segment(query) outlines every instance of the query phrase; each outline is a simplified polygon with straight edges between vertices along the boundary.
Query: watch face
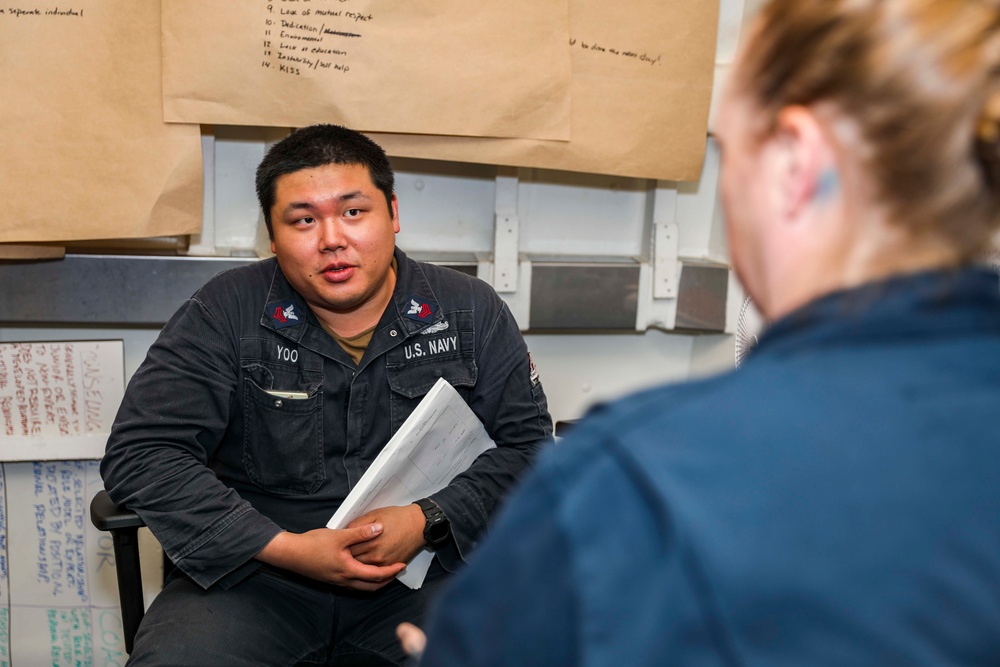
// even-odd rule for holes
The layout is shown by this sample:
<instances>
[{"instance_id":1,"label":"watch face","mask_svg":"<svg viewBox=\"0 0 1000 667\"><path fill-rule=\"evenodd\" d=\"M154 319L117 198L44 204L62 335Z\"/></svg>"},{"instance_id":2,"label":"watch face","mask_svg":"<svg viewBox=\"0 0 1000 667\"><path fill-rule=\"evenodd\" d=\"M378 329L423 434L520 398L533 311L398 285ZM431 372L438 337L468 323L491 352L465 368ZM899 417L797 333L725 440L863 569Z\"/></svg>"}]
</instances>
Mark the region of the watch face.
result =
<instances>
[{"instance_id":1,"label":"watch face","mask_svg":"<svg viewBox=\"0 0 1000 667\"><path fill-rule=\"evenodd\" d=\"M436 543L445 540L448 536L450 531L447 522L442 522L429 526L427 530L427 537L431 543Z\"/></svg>"}]
</instances>

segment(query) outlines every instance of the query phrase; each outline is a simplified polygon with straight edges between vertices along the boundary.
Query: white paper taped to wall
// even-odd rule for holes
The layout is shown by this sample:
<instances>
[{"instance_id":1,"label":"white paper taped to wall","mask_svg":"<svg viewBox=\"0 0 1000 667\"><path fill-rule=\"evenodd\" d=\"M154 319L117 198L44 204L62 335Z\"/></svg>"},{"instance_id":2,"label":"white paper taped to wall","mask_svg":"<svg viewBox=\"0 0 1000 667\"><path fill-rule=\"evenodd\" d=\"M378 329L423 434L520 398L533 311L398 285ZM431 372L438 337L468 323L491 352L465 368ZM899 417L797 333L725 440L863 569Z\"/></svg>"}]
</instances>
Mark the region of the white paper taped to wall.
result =
<instances>
[{"instance_id":1,"label":"white paper taped to wall","mask_svg":"<svg viewBox=\"0 0 1000 667\"><path fill-rule=\"evenodd\" d=\"M125 658L111 534L100 532L90 523L88 509L91 498L103 487L96 461L45 461L0 464L0 666L48 664L56 667L84 665L124 665Z\"/></svg>"},{"instance_id":2,"label":"white paper taped to wall","mask_svg":"<svg viewBox=\"0 0 1000 667\"><path fill-rule=\"evenodd\" d=\"M124 372L123 341L29 342L0 344L0 461L33 461L65 459L100 459L103 455L106 441L124 393Z\"/></svg>"}]
</instances>

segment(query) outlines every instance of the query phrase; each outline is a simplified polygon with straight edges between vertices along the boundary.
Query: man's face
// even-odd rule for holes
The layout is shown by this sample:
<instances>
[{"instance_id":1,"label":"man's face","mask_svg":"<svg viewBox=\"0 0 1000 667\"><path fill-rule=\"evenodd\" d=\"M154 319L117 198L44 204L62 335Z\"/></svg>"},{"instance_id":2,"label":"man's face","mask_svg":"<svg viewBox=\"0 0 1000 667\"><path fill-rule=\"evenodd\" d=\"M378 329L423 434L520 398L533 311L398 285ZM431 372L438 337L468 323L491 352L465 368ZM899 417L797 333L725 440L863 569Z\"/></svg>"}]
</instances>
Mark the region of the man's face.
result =
<instances>
[{"instance_id":1,"label":"man's face","mask_svg":"<svg viewBox=\"0 0 1000 667\"><path fill-rule=\"evenodd\" d=\"M321 318L355 314L369 309L378 317L390 298L394 283L390 276L395 234L399 231L396 200L393 195L391 210L382 191L375 186L366 167L361 165L328 164L283 175L276 181L274 205L271 210L273 237L271 247L287 279Z\"/></svg>"}]
</instances>

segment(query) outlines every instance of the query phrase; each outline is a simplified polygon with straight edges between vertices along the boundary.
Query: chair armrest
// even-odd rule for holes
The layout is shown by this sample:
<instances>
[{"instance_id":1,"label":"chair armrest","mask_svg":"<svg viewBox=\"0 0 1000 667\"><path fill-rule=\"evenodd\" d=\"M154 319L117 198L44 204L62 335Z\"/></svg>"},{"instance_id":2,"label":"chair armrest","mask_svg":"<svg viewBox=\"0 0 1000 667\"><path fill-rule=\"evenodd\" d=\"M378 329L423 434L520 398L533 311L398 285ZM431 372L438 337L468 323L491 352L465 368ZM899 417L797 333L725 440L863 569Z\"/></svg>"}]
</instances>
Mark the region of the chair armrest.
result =
<instances>
[{"instance_id":1,"label":"chair armrest","mask_svg":"<svg viewBox=\"0 0 1000 667\"><path fill-rule=\"evenodd\" d=\"M144 614L144 607L138 539L138 528L145 525L138 515L123 506L116 505L110 498L106 491L102 490L95 495L90 506L92 523L100 530L109 531L112 537L122 619L123 637L126 652L131 654L135 635Z\"/></svg>"},{"instance_id":2,"label":"chair armrest","mask_svg":"<svg viewBox=\"0 0 1000 667\"><path fill-rule=\"evenodd\" d=\"M105 531L111 531L126 528L137 528L145 525L141 518L132 511L123 506L115 504L105 490L97 492L91 503L90 510L92 523L99 529Z\"/></svg>"},{"instance_id":3,"label":"chair armrest","mask_svg":"<svg viewBox=\"0 0 1000 667\"><path fill-rule=\"evenodd\" d=\"M571 420L561 420L556 422L553 435L560 437L565 437L576 425L581 420L577 419Z\"/></svg>"}]
</instances>

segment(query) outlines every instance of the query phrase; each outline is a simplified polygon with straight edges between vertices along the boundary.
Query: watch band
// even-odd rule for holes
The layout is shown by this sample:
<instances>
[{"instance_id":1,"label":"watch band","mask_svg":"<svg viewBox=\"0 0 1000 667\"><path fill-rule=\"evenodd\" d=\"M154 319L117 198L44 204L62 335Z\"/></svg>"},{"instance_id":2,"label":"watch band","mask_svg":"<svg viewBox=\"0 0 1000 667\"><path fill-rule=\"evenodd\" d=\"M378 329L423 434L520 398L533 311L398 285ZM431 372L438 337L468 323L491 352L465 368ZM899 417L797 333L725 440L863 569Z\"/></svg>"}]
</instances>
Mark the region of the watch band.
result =
<instances>
[{"instance_id":1,"label":"watch band","mask_svg":"<svg viewBox=\"0 0 1000 667\"><path fill-rule=\"evenodd\" d=\"M423 498L414 502L422 509L425 519L425 525L423 534L426 546L430 551L436 551L448 541L451 534L450 523L445 515L438 505L428 498Z\"/></svg>"}]
</instances>

